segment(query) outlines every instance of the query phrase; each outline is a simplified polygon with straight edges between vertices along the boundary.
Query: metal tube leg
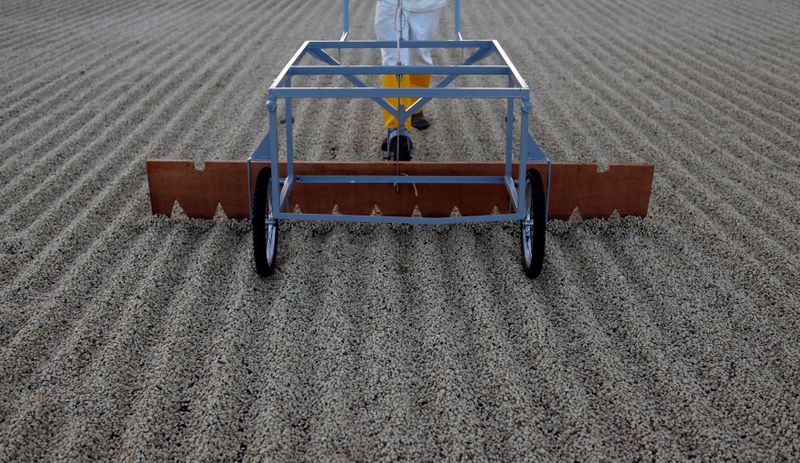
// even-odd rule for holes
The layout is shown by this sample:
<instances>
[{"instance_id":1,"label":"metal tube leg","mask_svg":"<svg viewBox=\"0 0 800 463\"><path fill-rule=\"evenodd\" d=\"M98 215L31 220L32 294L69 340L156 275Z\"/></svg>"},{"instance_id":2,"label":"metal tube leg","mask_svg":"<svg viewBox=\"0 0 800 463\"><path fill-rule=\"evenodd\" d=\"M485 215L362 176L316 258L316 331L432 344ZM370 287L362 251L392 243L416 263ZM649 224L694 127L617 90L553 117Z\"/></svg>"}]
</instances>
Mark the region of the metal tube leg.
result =
<instances>
[{"instance_id":1,"label":"metal tube leg","mask_svg":"<svg viewBox=\"0 0 800 463\"><path fill-rule=\"evenodd\" d=\"M531 110L531 105L528 99L524 99L521 106L520 141L520 154L518 178L518 190L519 206L518 211L525 211L528 205L525 202L525 187L527 172L527 160L529 140L528 127L529 113Z\"/></svg>"},{"instance_id":2,"label":"metal tube leg","mask_svg":"<svg viewBox=\"0 0 800 463\"><path fill-rule=\"evenodd\" d=\"M455 15L454 21L455 31L455 40L460 40L461 36L461 4L460 0L455 0L455 11L454 15ZM463 47L462 52L463 54Z\"/></svg>"},{"instance_id":3,"label":"metal tube leg","mask_svg":"<svg viewBox=\"0 0 800 463\"><path fill-rule=\"evenodd\" d=\"M343 34L348 34L349 32L349 0L344 0L343 17Z\"/></svg>"},{"instance_id":4,"label":"metal tube leg","mask_svg":"<svg viewBox=\"0 0 800 463\"><path fill-rule=\"evenodd\" d=\"M514 117L514 110L513 106L514 102L513 98L509 98L507 103L506 130L506 153L505 176L509 178L512 174L513 148L513 139Z\"/></svg>"},{"instance_id":5,"label":"metal tube leg","mask_svg":"<svg viewBox=\"0 0 800 463\"><path fill-rule=\"evenodd\" d=\"M280 198L279 185L279 161L278 142L277 129L278 125L277 114L277 104L275 99L269 98L267 106L269 114L269 121L271 138L270 143L270 161L272 182L271 183L271 198L273 211L278 211Z\"/></svg>"},{"instance_id":6,"label":"metal tube leg","mask_svg":"<svg viewBox=\"0 0 800 463\"><path fill-rule=\"evenodd\" d=\"M294 121L292 107L292 98L285 98L286 138L287 162L287 178L291 178L294 176L293 153L293 123Z\"/></svg>"}]
</instances>

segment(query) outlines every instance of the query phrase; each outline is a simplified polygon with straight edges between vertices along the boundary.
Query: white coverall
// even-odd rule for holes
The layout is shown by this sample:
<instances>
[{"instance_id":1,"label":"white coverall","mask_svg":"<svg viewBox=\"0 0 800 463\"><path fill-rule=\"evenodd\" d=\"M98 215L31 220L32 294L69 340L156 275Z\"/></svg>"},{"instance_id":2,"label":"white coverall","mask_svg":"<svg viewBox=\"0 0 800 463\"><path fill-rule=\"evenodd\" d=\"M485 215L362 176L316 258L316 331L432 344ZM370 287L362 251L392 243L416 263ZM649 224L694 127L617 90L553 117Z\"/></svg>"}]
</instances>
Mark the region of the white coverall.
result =
<instances>
[{"instance_id":1,"label":"white coverall","mask_svg":"<svg viewBox=\"0 0 800 463\"><path fill-rule=\"evenodd\" d=\"M442 10L448 0L403 0L402 29L402 38L407 41L424 40L433 40L437 38ZM376 5L375 24L375 30L378 41L397 41L395 20L396 16L397 0L378 0ZM402 65L432 65L431 48L402 48L400 52L400 61ZM431 75L403 75L399 87L411 87L426 88L431 84ZM381 52L383 65L393 66L398 64L397 48L382 48ZM381 82L383 87L398 87L396 75L384 75ZM397 128L397 121L391 113L384 111L384 122L386 128ZM416 101L415 97L400 99L406 109ZM397 99L388 99L391 104L396 107ZM406 122L406 128L410 131L410 117Z\"/></svg>"}]
</instances>

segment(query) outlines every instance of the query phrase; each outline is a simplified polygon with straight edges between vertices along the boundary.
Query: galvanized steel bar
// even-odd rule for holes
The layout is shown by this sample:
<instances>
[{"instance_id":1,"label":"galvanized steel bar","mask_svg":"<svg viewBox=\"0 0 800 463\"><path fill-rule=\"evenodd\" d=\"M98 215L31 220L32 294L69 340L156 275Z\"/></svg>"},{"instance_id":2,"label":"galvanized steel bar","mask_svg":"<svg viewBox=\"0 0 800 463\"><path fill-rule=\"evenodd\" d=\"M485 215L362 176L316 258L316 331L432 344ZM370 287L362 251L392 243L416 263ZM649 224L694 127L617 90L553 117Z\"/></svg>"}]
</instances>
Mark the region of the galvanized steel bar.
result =
<instances>
[{"instance_id":1,"label":"galvanized steel bar","mask_svg":"<svg viewBox=\"0 0 800 463\"><path fill-rule=\"evenodd\" d=\"M340 75L344 76L367 75L400 74L457 75L510 75L510 68L505 65L460 65L438 66L381 66L359 65L341 65L337 63L337 65L321 66L307 65L291 67L289 75L307 76L320 75ZM513 83L508 87L513 87Z\"/></svg>"},{"instance_id":2,"label":"galvanized steel bar","mask_svg":"<svg viewBox=\"0 0 800 463\"><path fill-rule=\"evenodd\" d=\"M505 176L510 177L512 173L513 145L514 112L514 98L507 98L506 131L506 143L505 152L506 156L505 169ZM512 77L508 75L508 85L511 86L513 85Z\"/></svg>"},{"instance_id":3,"label":"galvanized steel bar","mask_svg":"<svg viewBox=\"0 0 800 463\"><path fill-rule=\"evenodd\" d=\"M294 174L293 151L293 123L292 98L285 98L285 115L286 139L287 159L288 169L287 176L291 178ZM292 87L291 76L287 76L286 83L287 87Z\"/></svg>"},{"instance_id":4,"label":"galvanized steel bar","mask_svg":"<svg viewBox=\"0 0 800 463\"><path fill-rule=\"evenodd\" d=\"M347 42L328 40L316 40L308 42L307 50L318 49L333 49L342 48L365 49L394 48L397 46L396 41L356 40L345 41ZM439 40L417 41L407 41L401 41L400 48L446 48L450 49L467 48L479 48L488 46L492 46L492 40Z\"/></svg>"},{"instance_id":5,"label":"galvanized steel bar","mask_svg":"<svg viewBox=\"0 0 800 463\"><path fill-rule=\"evenodd\" d=\"M349 33L349 0L344 0L343 9L343 32L341 40L345 40Z\"/></svg>"},{"instance_id":6,"label":"galvanized steel bar","mask_svg":"<svg viewBox=\"0 0 800 463\"><path fill-rule=\"evenodd\" d=\"M463 87L459 88L400 88L388 87L384 88L376 87L353 88L343 87L299 87L289 88L281 87L268 90L270 97L284 98L288 97L295 98L331 98L350 99L363 98L367 99L384 98L442 98L451 99L474 98L496 99L513 98L524 98L528 93L528 89L522 88Z\"/></svg>"},{"instance_id":7,"label":"galvanized steel bar","mask_svg":"<svg viewBox=\"0 0 800 463\"><path fill-rule=\"evenodd\" d=\"M358 184L374 184L389 183L412 184L416 183L423 184L505 184L506 178L502 176L452 176L448 175L436 176L402 175L389 176L383 175L376 176L364 175L341 176L337 175L321 175L305 176L295 176L295 182L299 184L304 183L322 184L335 183Z\"/></svg>"},{"instance_id":8,"label":"galvanized steel bar","mask_svg":"<svg viewBox=\"0 0 800 463\"><path fill-rule=\"evenodd\" d=\"M522 102L521 107L520 136L520 155L518 172L517 193L519 200L519 208L518 212L523 211L527 208L526 199L526 195L527 157L528 141L530 137L528 134L529 113L532 108L529 99L525 98Z\"/></svg>"},{"instance_id":9,"label":"galvanized steel bar","mask_svg":"<svg viewBox=\"0 0 800 463\"><path fill-rule=\"evenodd\" d=\"M321 214L309 213L277 212L274 217L279 220L304 220L311 221L344 222L380 223L433 225L438 224L460 224L484 222L496 222L516 220L522 220L522 213L518 212L506 214L499 214L441 217L390 216L376 215Z\"/></svg>"},{"instance_id":10,"label":"galvanized steel bar","mask_svg":"<svg viewBox=\"0 0 800 463\"><path fill-rule=\"evenodd\" d=\"M455 0L455 16L454 20L455 28L455 39L460 41L461 37L461 0Z\"/></svg>"},{"instance_id":11,"label":"galvanized steel bar","mask_svg":"<svg viewBox=\"0 0 800 463\"><path fill-rule=\"evenodd\" d=\"M269 122L270 126L271 142L269 146L270 150L270 157L271 177L272 181L271 186L271 193L272 207L273 211L279 211L280 207L279 172L279 159L277 127L278 127L277 110L277 102L273 99L269 99L268 104Z\"/></svg>"}]
</instances>

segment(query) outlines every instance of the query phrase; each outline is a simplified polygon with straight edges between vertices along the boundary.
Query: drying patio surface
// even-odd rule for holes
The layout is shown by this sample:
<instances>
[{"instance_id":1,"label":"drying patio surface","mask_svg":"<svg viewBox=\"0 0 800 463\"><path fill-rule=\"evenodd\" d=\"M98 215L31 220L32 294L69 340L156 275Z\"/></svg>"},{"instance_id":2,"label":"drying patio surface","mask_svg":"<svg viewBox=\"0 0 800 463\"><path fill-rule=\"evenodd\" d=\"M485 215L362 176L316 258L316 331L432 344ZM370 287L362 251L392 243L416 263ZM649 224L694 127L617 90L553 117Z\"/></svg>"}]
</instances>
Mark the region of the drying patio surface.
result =
<instances>
[{"instance_id":1,"label":"drying patio surface","mask_svg":"<svg viewBox=\"0 0 800 463\"><path fill-rule=\"evenodd\" d=\"M515 224L421 227L291 223L281 226L277 275L263 280L254 272L249 224L235 220L199 221L150 216L145 158L245 159L266 131L265 90L303 40L339 37L341 3L309 0L91 1L0 0L0 461L27 460L504 460L799 460L800 448L800 4L792 1L593 0L463 1L465 37L498 39L533 90L532 132L554 161L653 162L656 170L648 219L551 222L544 273L529 281L519 267L519 230ZM378 160L383 133L378 106L369 101L321 101L296 105L296 154L309 160ZM426 111L435 125L414 137L418 160L497 160L503 158L504 106L489 102L434 101ZM351 1L353 38L372 38L373 1ZM341 57L353 63L374 63L378 57L364 52ZM441 63L460 58L457 53L435 55ZM453 30L449 11L441 31Z\"/></svg>"}]
</instances>

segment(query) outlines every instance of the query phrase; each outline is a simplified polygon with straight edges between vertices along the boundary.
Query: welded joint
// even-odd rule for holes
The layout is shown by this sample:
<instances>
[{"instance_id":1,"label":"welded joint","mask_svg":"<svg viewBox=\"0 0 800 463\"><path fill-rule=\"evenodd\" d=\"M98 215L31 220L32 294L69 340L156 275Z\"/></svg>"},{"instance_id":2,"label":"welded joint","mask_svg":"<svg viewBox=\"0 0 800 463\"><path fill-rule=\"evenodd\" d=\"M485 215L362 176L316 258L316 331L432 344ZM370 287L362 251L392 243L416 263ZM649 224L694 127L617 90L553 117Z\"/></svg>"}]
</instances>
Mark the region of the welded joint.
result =
<instances>
[{"instance_id":1,"label":"welded joint","mask_svg":"<svg viewBox=\"0 0 800 463\"><path fill-rule=\"evenodd\" d=\"M528 113L532 111L532 105L530 101L523 101L521 105L521 110L526 113Z\"/></svg>"}]
</instances>

